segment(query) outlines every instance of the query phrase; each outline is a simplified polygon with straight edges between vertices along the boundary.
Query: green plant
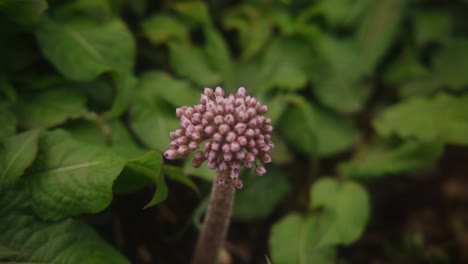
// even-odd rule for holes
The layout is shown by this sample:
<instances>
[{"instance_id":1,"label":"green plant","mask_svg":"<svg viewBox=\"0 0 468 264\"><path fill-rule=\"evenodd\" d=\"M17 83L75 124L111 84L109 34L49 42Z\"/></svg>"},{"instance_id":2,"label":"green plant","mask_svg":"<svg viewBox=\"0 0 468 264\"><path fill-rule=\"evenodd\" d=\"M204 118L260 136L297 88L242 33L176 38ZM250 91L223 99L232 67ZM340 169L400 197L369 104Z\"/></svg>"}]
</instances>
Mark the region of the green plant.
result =
<instances>
[{"instance_id":1,"label":"green plant","mask_svg":"<svg viewBox=\"0 0 468 264\"><path fill-rule=\"evenodd\" d=\"M243 86L269 109L267 115L275 129L270 139L275 143L267 169L269 176L255 179L248 170L240 171L244 187L236 193L232 214L233 222L228 238L233 244L229 250L239 263L256 263L270 259L272 263L333 263L343 259L353 263L370 262L371 257L360 259L357 252L368 252L365 243L373 233L382 234L377 258L396 262L399 255L414 256L413 263L423 260L453 262L465 260L459 250L446 245L462 245L466 233L465 196L449 183L455 175L466 175L466 168L451 159L465 150L467 145L468 29L463 21L468 8L465 1L405 0L229 1L66 0L0 0L0 261L55 263L98 263L187 263L193 250L199 218L207 206L202 197L208 194L214 175L205 163L197 169L192 168L193 155L177 161L166 161L162 155L170 143L169 133L179 127L180 122L174 114L176 107L196 104L203 87L223 86L228 94ZM410 230L413 210L418 222L445 226L443 235L434 237L427 229ZM425 189L419 186L431 185L437 201L429 199L413 204ZM402 250L405 237L418 237L418 246ZM400 232L396 242L385 228L390 225ZM399 198L403 188L414 188L414 196ZM130 206L134 210L129 213L124 201L136 201L136 197L145 197ZM427 206L436 217L419 214L428 201ZM385 222L389 210L398 222ZM247 245L247 253L237 249L235 243ZM409 205L405 211L388 204ZM130 218L132 224L123 226L119 222ZM102 226L117 226L112 233Z\"/></svg>"}]
</instances>

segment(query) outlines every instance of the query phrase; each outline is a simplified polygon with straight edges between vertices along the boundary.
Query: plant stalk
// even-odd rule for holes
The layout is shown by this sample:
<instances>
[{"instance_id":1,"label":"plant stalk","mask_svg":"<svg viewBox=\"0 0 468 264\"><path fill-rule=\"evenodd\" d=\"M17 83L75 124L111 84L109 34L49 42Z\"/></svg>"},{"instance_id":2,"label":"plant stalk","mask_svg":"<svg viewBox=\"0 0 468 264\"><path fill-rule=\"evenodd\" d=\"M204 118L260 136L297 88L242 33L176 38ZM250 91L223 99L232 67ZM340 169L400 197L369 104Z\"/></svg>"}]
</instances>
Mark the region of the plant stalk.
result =
<instances>
[{"instance_id":1,"label":"plant stalk","mask_svg":"<svg viewBox=\"0 0 468 264\"><path fill-rule=\"evenodd\" d=\"M213 182L210 200L201 231L197 242L192 260L192 264L213 264L217 263L217 259L221 248L226 236L230 220L235 191L234 187L229 180L222 186L217 184L217 176L213 181Z\"/></svg>"}]
</instances>

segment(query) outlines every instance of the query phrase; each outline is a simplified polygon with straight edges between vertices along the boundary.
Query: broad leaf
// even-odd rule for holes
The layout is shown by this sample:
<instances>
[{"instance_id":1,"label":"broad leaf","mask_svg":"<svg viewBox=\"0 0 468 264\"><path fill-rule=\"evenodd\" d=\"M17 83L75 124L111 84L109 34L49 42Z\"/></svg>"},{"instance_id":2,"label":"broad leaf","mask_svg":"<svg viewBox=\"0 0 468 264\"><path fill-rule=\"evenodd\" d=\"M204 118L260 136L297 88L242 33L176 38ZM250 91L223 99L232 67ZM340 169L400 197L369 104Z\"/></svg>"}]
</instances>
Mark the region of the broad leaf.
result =
<instances>
[{"instance_id":1,"label":"broad leaf","mask_svg":"<svg viewBox=\"0 0 468 264\"><path fill-rule=\"evenodd\" d=\"M235 201L233 207L233 217L234 219L247 221L264 218L271 214L278 202L282 200L287 193L289 188L284 171L280 171L275 169L270 170L268 167L268 172L263 177L259 177L254 174L252 170L248 173L244 173L242 178L244 186L241 190L236 192Z\"/></svg>"},{"instance_id":2,"label":"broad leaf","mask_svg":"<svg viewBox=\"0 0 468 264\"><path fill-rule=\"evenodd\" d=\"M86 99L80 91L62 86L59 88L54 88L43 91L26 94L24 94L14 108L20 126L27 128L50 127L64 123L68 119L74 119L83 115L86 111Z\"/></svg>"},{"instance_id":3,"label":"broad leaf","mask_svg":"<svg viewBox=\"0 0 468 264\"><path fill-rule=\"evenodd\" d=\"M273 263L296 264L322 263L324 264L335 263L335 249L332 247L324 247L318 248L317 246L319 239L318 218L312 215L303 217L297 214L290 214L275 224L274 223L269 240L270 250L273 262Z\"/></svg>"},{"instance_id":4,"label":"broad leaf","mask_svg":"<svg viewBox=\"0 0 468 264\"><path fill-rule=\"evenodd\" d=\"M57 69L57 70L70 79L78 81L88 81L95 78L102 73L114 70L126 72L131 71L134 65L135 49L135 44L132 35L122 21L116 19L103 23L94 23L84 20L56 21L50 18L44 17L36 30L36 36L40 47L44 55Z\"/></svg>"},{"instance_id":5,"label":"broad leaf","mask_svg":"<svg viewBox=\"0 0 468 264\"><path fill-rule=\"evenodd\" d=\"M39 130L33 130L9 137L0 142L0 193L2 193L6 190L15 185L26 168L32 163L36 156L38 147Z\"/></svg>"},{"instance_id":6,"label":"broad leaf","mask_svg":"<svg viewBox=\"0 0 468 264\"><path fill-rule=\"evenodd\" d=\"M334 179L328 177L319 179L313 186L310 195L310 200L311 208L322 208L323 212L320 219L319 231L320 239L317 246L329 246L343 244L348 245L360 238L367 224L369 213L369 198L365 189L360 185L351 181L340 182Z\"/></svg>"},{"instance_id":7,"label":"broad leaf","mask_svg":"<svg viewBox=\"0 0 468 264\"><path fill-rule=\"evenodd\" d=\"M456 96L441 93L431 98L422 98L420 97L410 98L387 108L380 116L374 120L374 126L379 134L385 136L389 136L392 134L396 134L403 138L415 138L424 142L439 141L450 144L455 144L464 145L468 144L468 116L466 113L468 110L468 95Z\"/></svg>"},{"instance_id":8,"label":"broad leaf","mask_svg":"<svg viewBox=\"0 0 468 264\"><path fill-rule=\"evenodd\" d=\"M451 13L446 10L442 9L435 9L431 10L423 9L423 10L412 13L412 17L414 28L414 37L416 42L420 47L427 44L432 43L442 43L448 40L452 32L453 26L453 17Z\"/></svg>"},{"instance_id":9,"label":"broad leaf","mask_svg":"<svg viewBox=\"0 0 468 264\"><path fill-rule=\"evenodd\" d=\"M177 40L183 42L189 38L189 32L187 26L182 22L178 19L173 16L166 14L159 14L159 13L149 17L143 21L142 27L144 36L150 40L154 44L159 44L166 43L173 40Z\"/></svg>"},{"instance_id":10,"label":"broad leaf","mask_svg":"<svg viewBox=\"0 0 468 264\"><path fill-rule=\"evenodd\" d=\"M105 242L96 232L89 227L79 222L72 220L66 220L54 223L44 222L36 219L32 216L22 215L11 215L0 218L0 248L2 253L0 253L0 260L9 263L61 263L65 264L80 263L93 263L98 264L111 263L120 264L129 263L118 251Z\"/></svg>"},{"instance_id":11,"label":"broad leaf","mask_svg":"<svg viewBox=\"0 0 468 264\"><path fill-rule=\"evenodd\" d=\"M468 66L468 38L461 38L457 39L453 39L447 42L442 51L439 52L434 58L433 65L435 73L438 77L443 83L449 85L453 89L458 89L460 90L466 88L468 85L468 76L467 72Z\"/></svg>"},{"instance_id":12,"label":"broad leaf","mask_svg":"<svg viewBox=\"0 0 468 264\"><path fill-rule=\"evenodd\" d=\"M373 146L360 149L353 159L347 162L340 164L339 169L341 174L346 177L360 179L369 179L381 176L421 170L430 168L436 165L438 159L442 156L444 148L443 144L437 142L429 143L419 143L410 141L402 144L394 148L388 146L382 145Z\"/></svg>"},{"instance_id":13,"label":"broad leaf","mask_svg":"<svg viewBox=\"0 0 468 264\"><path fill-rule=\"evenodd\" d=\"M217 29L212 26L206 26L204 29L204 33L205 43L204 52L206 53L206 57L212 69L215 69L216 72L225 78L230 75L233 69L232 60L230 52L227 45L226 41Z\"/></svg>"},{"instance_id":14,"label":"broad leaf","mask_svg":"<svg viewBox=\"0 0 468 264\"><path fill-rule=\"evenodd\" d=\"M164 165L163 171L167 178L168 179L182 184L192 189L199 194L199 191L197 186L188 176L184 174L184 172L183 168L175 166L168 165Z\"/></svg>"},{"instance_id":15,"label":"broad leaf","mask_svg":"<svg viewBox=\"0 0 468 264\"><path fill-rule=\"evenodd\" d=\"M203 25L207 25L211 23L211 16L210 16L207 4L203 1L192 1L188 2L177 2L170 5L170 7L174 10L179 14L191 20L196 23L202 24Z\"/></svg>"},{"instance_id":16,"label":"broad leaf","mask_svg":"<svg viewBox=\"0 0 468 264\"><path fill-rule=\"evenodd\" d=\"M112 199L112 187L113 183L125 165L125 160L105 149L96 146L84 144L74 139L62 129L50 132L44 133L40 140L38 157L26 172L24 177L29 183L32 196L32 205L36 214L44 219L55 220L84 213L97 213L109 205Z\"/></svg>"},{"instance_id":17,"label":"broad leaf","mask_svg":"<svg viewBox=\"0 0 468 264\"><path fill-rule=\"evenodd\" d=\"M0 0L0 12L4 15L9 19L19 24L29 24L37 22L39 18L45 11L48 7L47 0Z\"/></svg>"},{"instance_id":18,"label":"broad leaf","mask_svg":"<svg viewBox=\"0 0 468 264\"><path fill-rule=\"evenodd\" d=\"M0 133L0 140L1 140L9 136L13 136L15 134L16 130L17 121L15 116L7 105L3 104L0 101L0 128L1 126Z\"/></svg>"}]
</instances>

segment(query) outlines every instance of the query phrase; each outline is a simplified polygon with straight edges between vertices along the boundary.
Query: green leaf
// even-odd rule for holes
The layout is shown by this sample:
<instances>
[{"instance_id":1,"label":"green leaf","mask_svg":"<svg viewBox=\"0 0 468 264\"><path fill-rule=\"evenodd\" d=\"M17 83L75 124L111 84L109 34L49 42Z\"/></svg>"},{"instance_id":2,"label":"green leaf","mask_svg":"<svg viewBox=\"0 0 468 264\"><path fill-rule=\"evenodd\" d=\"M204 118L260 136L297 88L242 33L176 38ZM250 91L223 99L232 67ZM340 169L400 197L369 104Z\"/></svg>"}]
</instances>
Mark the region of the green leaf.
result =
<instances>
[{"instance_id":1,"label":"green leaf","mask_svg":"<svg viewBox=\"0 0 468 264\"><path fill-rule=\"evenodd\" d=\"M335 262L335 249L332 247L324 247L318 248L317 245L319 237L318 228L318 218L312 215L305 217L303 217L297 214L290 214L273 225L269 240L270 250L273 262L273 263L296 264L321 263L326 264Z\"/></svg>"},{"instance_id":2,"label":"green leaf","mask_svg":"<svg viewBox=\"0 0 468 264\"><path fill-rule=\"evenodd\" d=\"M317 247L337 245L339 244L348 245L359 239L363 233L368 221L370 207L368 194L364 188L357 183L348 181L340 182L332 178L326 177L318 180L313 186L310 194L311 202L310 200L311 208L323 208L323 214L321 217L319 228L320 240Z\"/></svg>"},{"instance_id":3,"label":"green leaf","mask_svg":"<svg viewBox=\"0 0 468 264\"><path fill-rule=\"evenodd\" d=\"M366 13L367 15L358 29L356 36L356 41L360 51L360 62L366 65L369 69L374 70L377 64L387 51L394 40L397 32L400 28L399 26L405 7L407 0L382 0L380 1L371 1L369 8Z\"/></svg>"},{"instance_id":4,"label":"green leaf","mask_svg":"<svg viewBox=\"0 0 468 264\"><path fill-rule=\"evenodd\" d=\"M362 57L356 43L346 39L339 39L324 35L322 35L316 41L315 45L320 58L321 63L310 71L312 80L315 85L313 91L320 101L327 106L332 108L339 112L346 113L352 113L359 112L364 106L370 94L370 87L365 84L364 80L370 73L370 68L366 64L362 62Z\"/></svg>"},{"instance_id":5,"label":"green leaf","mask_svg":"<svg viewBox=\"0 0 468 264\"><path fill-rule=\"evenodd\" d=\"M434 70L438 78L445 84L449 85L453 89L465 89L468 85L468 76L467 72L468 66L468 38L460 38L456 39L452 39L444 46L443 50L436 54L433 59L433 64Z\"/></svg>"},{"instance_id":6,"label":"green leaf","mask_svg":"<svg viewBox=\"0 0 468 264\"><path fill-rule=\"evenodd\" d=\"M266 87L271 88L275 87L284 88L291 90L295 90L302 89L305 85L308 79L308 72L312 66L311 61L314 61L315 58L309 45L303 39L289 38L278 38L273 40L266 50L263 60L261 69L259 74L265 76L267 82Z\"/></svg>"},{"instance_id":7,"label":"green leaf","mask_svg":"<svg viewBox=\"0 0 468 264\"><path fill-rule=\"evenodd\" d=\"M196 84L202 87L218 85L221 81L221 76L213 70L210 66L207 58L205 55L203 50L197 47L186 45L182 45L174 42L169 45L170 53L170 62L173 69L177 74L192 81Z\"/></svg>"},{"instance_id":8,"label":"green leaf","mask_svg":"<svg viewBox=\"0 0 468 264\"><path fill-rule=\"evenodd\" d=\"M198 93L188 82L176 79L164 72L154 71L150 71L142 74L139 83L140 94L149 98L160 98L166 101L175 107L190 106L197 104L203 90L201 88Z\"/></svg>"},{"instance_id":9,"label":"green leaf","mask_svg":"<svg viewBox=\"0 0 468 264\"><path fill-rule=\"evenodd\" d=\"M289 188L288 183L285 177L285 173L275 169L269 170L269 168L267 174L263 177L258 177L251 171L243 176L242 178L244 185L243 189L236 192L235 201L233 207L233 218L238 220L249 221L264 218L271 214L276 205L284 198L287 193Z\"/></svg>"},{"instance_id":10,"label":"green leaf","mask_svg":"<svg viewBox=\"0 0 468 264\"><path fill-rule=\"evenodd\" d=\"M188 176L184 174L184 172L183 168L175 166L168 165L164 165L164 173L168 179L178 182L192 189L198 194L200 194L199 190L197 186Z\"/></svg>"},{"instance_id":11,"label":"green leaf","mask_svg":"<svg viewBox=\"0 0 468 264\"><path fill-rule=\"evenodd\" d=\"M131 262L127 260L101 238L98 235L94 230L84 224L72 220L68 220L52 223L40 221L31 216L23 215L11 215L0 218L0 243L7 254L0 254L0 260L9 263L89 263L101 264L108 263L122 264Z\"/></svg>"},{"instance_id":12,"label":"green leaf","mask_svg":"<svg viewBox=\"0 0 468 264\"><path fill-rule=\"evenodd\" d=\"M18 103L14 107L18 122L21 127L29 128L46 127L52 127L63 123L68 119L74 119L82 116L86 111L86 98L77 89L72 89L62 86L59 87L42 91L25 94L20 98Z\"/></svg>"},{"instance_id":13,"label":"green leaf","mask_svg":"<svg viewBox=\"0 0 468 264\"><path fill-rule=\"evenodd\" d=\"M275 133L273 133L272 136L272 143L273 141L275 145L273 149L272 151L271 149L270 155L274 164L283 165L289 164L293 162L295 158L295 156L291 149L289 147L286 141Z\"/></svg>"},{"instance_id":14,"label":"green leaf","mask_svg":"<svg viewBox=\"0 0 468 264\"><path fill-rule=\"evenodd\" d=\"M125 160L109 151L94 145L87 145L72 138L69 134L62 130L56 130L42 134L40 139L38 157L26 172L24 177L28 180L32 196L32 205L36 214L44 219L55 220L84 213L97 213L109 205L112 199L112 184L122 170L125 164Z\"/></svg>"},{"instance_id":15,"label":"green leaf","mask_svg":"<svg viewBox=\"0 0 468 264\"><path fill-rule=\"evenodd\" d=\"M439 9L430 10L424 9L426 10L417 11L412 14L412 19L414 26L414 38L419 47L429 43L439 43L444 42L450 38L452 32L453 24L453 19L452 15L447 10Z\"/></svg>"},{"instance_id":16,"label":"green leaf","mask_svg":"<svg viewBox=\"0 0 468 264\"><path fill-rule=\"evenodd\" d=\"M30 24L34 23L38 21L40 16L47 10L48 6L47 2L44 0L0 0L0 12L4 15L9 19L19 24Z\"/></svg>"},{"instance_id":17,"label":"green leaf","mask_svg":"<svg viewBox=\"0 0 468 264\"><path fill-rule=\"evenodd\" d=\"M79 20L55 21L44 16L36 31L36 36L40 47L44 55L57 69L61 73L68 78L77 81L89 81L95 78L102 73L115 70L118 71L128 72L132 70L134 65L135 49L135 44L131 34L123 22L117 19L112 20L104 23L94 23L89 20Z\"/></svg>"},{"instance_id":18,"label":"green leaf","mask_svg":"<svg viewBox=\"0 0 468 264\"><path fill-rule=\"evenodd\" d=\"M196 23L202 24L203 25L207 25L211 23L211 17L207 5L204 1L190 1L188 2L180 2L171 4L170 7L174 10L179 14L191 20Z\"/></svg>"},{"instance_id":19,"label":"green leaf","mask_svg":"<svg viewBox=\"0 0 468 264\"><path fill-rule=\"evenodd\" d=\"M333 155L350 147L359 139L359 131L352 120L334 113L325 111L317 106L310 104L301 97L295 96L288 96L285 100L291 101L294 105L288 108L282 117L279 129L285 136L297 149L310 156L316 153L321 157L325 157Z\"/></svg>"},{"instance_id":20,"label":"green leaf","mask_svg":"<svg viewBox=\"0 0 468 264\"><path fill-rule=\"evenodd\" d=\"M444 149L444 145L438 142L422 143L408 141L396 147L391 147L384 145L369 146L361 149L356 154L353 159L339 165L340 174L353 179L369 179L391 174L397 174L407 172L411 172L430 168L436 165L438 159L442 156Z\"/></svg>"},{"instance_id":21,"label":"green leaf","mask_svg":"<svg viewBox=\"0 0 468 264\"><path fill-rule=\"evenodd\" d=\"M8 189L16 183L27 167L31 165L37 154L38 144L39 130L32 130L4 139L0 144L0 193Z\"/></svg>"},{"instance_id":22,"label":"green leaf","mask_svg":"<svg viewBox=\"0 0 468 264\"><path fill-rule=\"evenodd\" d=\"M189 32L187 26L182 22L178 19L174 17L167 14L163 14L157 13L144 20L142 26L144 36L149 39L152 43L156 45L169 42L169 41L176 40L181 42L185 42L189 37Z\"/></svg>"},{"instance_id":23,"label":"green leaf","mask_svg":"<svg viewBox=\"0 0 468 264\"><path fill-rule=\"evenodd\" d=\"M374 120L374 127L380 135L387 136L395 134L403 138L415 138L425 142L441 141L448 144L453 144L464 145L468 144L468 117L466 113L468 110L468 95L457 96L453 96L442 93L430 98L413 97L387 108L379 117Z\"/></svg>"},{"instance_id":24,"label":"green leaf","mask_svg":"<svg viewBox=\"0 0 468 264\"><path fill-rule=\"evenodd\" d=\"M75 1L67 2L54 9L54 15L57 17L64 18L64 19L72 17L82 17L95 20L96 22L108 20L112 17L112 12L109 0L81 0Z\"/></svg>"},{"instance_id":25,"label":"green leaf","mask_svg":"<svg viewBox=\"0 0 468 264\"><path fill-rule=\"evenodd\" d=\"M1 140L9 136L13 136L15 134L16 130L17 121L15 116L7 105L0 102L0 113L2 113L0 116L0 128L1 126L0 133L0 140Z\"/></svg>"},{"instance_id":26,"label":"green leaf","mask_svg":"<svg viewBox=\"0 0 468 264\"><path fill-rule=\"evenodd\" d=\"M103 114L107 118L114 118L119 116L126 111L133 99L133 95L134 95L133 91L137 84L137 78L133 75L127 72L116 71L111 73L111 77L115 85L115 96L111 108Z\"/></svg>"},{"instance_id":27,"label":"green leaf","mask_svg":"<svg viewBox=\"0 0 468 264\"><path fill-rule=\"evenodd\" d=\"M232 58L225 39L223 37L213 26L206 26L204 29L204 33L205 43L204 50L207 59L212 69L216 69L216 72L225 78L231 74L233 66L232 63Z\"/></svg>"}]
</instances>

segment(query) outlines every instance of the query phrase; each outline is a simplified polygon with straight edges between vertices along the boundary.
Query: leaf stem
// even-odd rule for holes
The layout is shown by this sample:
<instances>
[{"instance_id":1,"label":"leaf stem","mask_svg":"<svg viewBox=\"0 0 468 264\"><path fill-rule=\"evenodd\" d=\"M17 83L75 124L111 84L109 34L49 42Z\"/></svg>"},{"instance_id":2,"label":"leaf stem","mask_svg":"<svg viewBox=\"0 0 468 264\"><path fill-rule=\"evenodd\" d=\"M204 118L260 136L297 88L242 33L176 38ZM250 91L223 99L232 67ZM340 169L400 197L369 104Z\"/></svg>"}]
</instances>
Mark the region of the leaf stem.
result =
<instances>
[{"instance_id":1,"label":"leaf stem","mask_svg":"<svg viewBox=\"0 0 468 264\"><path fill-rule=\"evenodd\" d=\"M210 200L205 218L200 235L198 239L192 261L192 264L213 264L217 262L218 254L225 239L230 220L235 191L235 189L229 179L223 187L217 183L217 176L213 181L213 182Z\"/></svg>"}]
</instances>

